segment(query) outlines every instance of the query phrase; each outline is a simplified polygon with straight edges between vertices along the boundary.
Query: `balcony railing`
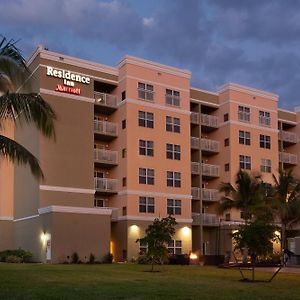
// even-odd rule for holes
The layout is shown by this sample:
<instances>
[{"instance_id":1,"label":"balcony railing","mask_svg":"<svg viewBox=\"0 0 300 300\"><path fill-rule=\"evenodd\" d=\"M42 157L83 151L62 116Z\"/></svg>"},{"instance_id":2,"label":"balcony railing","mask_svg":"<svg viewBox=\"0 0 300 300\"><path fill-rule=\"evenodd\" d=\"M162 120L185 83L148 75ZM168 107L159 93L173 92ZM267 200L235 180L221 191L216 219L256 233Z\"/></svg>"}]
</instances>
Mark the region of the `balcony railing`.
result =
<instances>
[{"instance_id":1,"label":"balcony railing","mask_svg":"<svg viewBox=\"0 0 300 300\"><path fill-rule=\"evenodd\" d=\"M113 136L117 136L118 132L117 124L115 123L105 121L95 120L94 121L94 130L95 132L100 134Z\"/></svg>"},{"instance_id":2,"label":"balcony railing","mask_svg":"<svg viewBox=\"0 0 300 300\"><path fill-rule=\"evenodd\" d=\"M105 178L94 177L95 190L99 192L117 193L117 179L113 179Z\"/></svg>"},{"instance_id":3,"label":"balcony railing","mask_svg":"<svg viewBox=\"0 0 300 300\"><path fill-rule=\"evenodd\" d=\"M279 134L279 139L285 142L292 143L297 143L297 135L295 133L287 131L280 131Z\"/></svg>"},{"instance_id":4,"label":"balcony railing","mask_svg":"<svg viewBox=\"0 0 300 300\"><path fill-rule=\"evenodd\" d=\"M284 152L280 152L279 155L279 162L285 163L288 164L297 165L297 155L295 154L288 153Z\"/></svg>"},{"instance_id":5,"label":"balcony railing","mask_svg":"<svg viewBox=\"0 0 300 300\"><path fill-rule=\"evenodd\" d=\"M191 137L191 148L194 149L199 149L200 147L200 138L196 137Z\"/></svg>"},{"instance_id":6,"label":"balcony railing","mask_svg":"<svg viewBox=\"0 0 300 300\"><path fill-rule=\"evenodd\" d=\"M214 226L220 225L219 224L219 219L217 215L215 214L204 213L202 214L203 220L203 225Z\"/></svg>"},{"instance_id":7,"label":"balcony railing","mask_svg":"<svg viewBox=\"0 0 300 300\"><path fill-rule=\"evenodd\" d=\"M209 189L203 188L202 191L202 200L207 201L218 201L218 190L216 189Z\"/></svg>"},{"instance_id":8,"label":"balcony railing","mask_svg":"<svg viewBox=\"0 0 300 300\"><path fill-rule=\"evenodd\" d=\"M191 224L196 225L201 225L201 218L202 220L202 224L205 226L218 226L219 224L219 219L217 215L215 214L202 213L204 214L197 213L194 213L193 211L192 215L193 223Z\"/></svg>"},{"instance_id":9,"label":"balcony railing","mask_svg":"<svg viewBox=\"0 0 300 300\"><path fill-rule=\"evenodd\" d=\"M108 164L116 165L118 162L118 152L116 151L107 150L103 149L94 149L94 158L95 162L101 163Z\"/></svg>"},{"instance_id":10,"label":"balcony railing","mask_svg":"<svg viewBox=\"0 0 300 300\"><path fill-rule=\"evenodd\" d=\"M219 142L214 140L206 139L201 139L201 150L211 152L217 152L215 153L219 152Z\"/></svg>"},{"instance_id":11,"label":"balcony railing","mask_svg":"<svg viewBox=\"0 0 300 300\"><path fill-rule=\"evenodd\" d=\"M218 117L212 115L202 114L201 115L201 125L204 126L216 128L220 127L219 126L219 121Z\"/></svg>"},{"instance_id":12,"label":"balcony railing","mask_svg":"<svg viewBox=\"0 0 300 300\"><path fill-rule=\"evenodd\" d=\"M117 97L114 95L107 94L98 92L94 92L95 104L99 105L104 106L115 108L117 108Z\"/></svg>"},{"instance_id":13,"label":"balcony railing","mask_svg":"<svg viewBox=\"0 0 300 300\"><path fill-rule=\"evenodd\" d=\"M201 166L200 168L200 163L198 162L191 162L191 170L192 174L197 174L197 175L199 174L200 176Z\"/></svg>"},{"instance_id":14,"label":"balcony railing","mask_svg":"<svg viewBox=\"0 0 300 300\"><path fill-rule=\"evenodd\" d=\"M219 177L219 166L207 164L202 163L202 174L203 176L214 177Z\"/></svg>"},{"instance_id":15,"label":"balcony railing","mask_svg":"<svg viewBox=\"0 0 300 300\"><path fill-rule=\"evenodd\" d=\"M199 113L193 112L191 112L190 119L191 123L198 124L200 124L200 120Z\"/></svg>"},{"instance_id":16,"label":"balcony railing","mask_svg":"<svg viewBox=\"0 0 300 300\"><path fill-rule=\"evenodd\" d=\"M166 98L166 104L172 106L180 107L180 100L181 100L180 96L166 94L165 96Z\"/></svg>"}]
</instances>

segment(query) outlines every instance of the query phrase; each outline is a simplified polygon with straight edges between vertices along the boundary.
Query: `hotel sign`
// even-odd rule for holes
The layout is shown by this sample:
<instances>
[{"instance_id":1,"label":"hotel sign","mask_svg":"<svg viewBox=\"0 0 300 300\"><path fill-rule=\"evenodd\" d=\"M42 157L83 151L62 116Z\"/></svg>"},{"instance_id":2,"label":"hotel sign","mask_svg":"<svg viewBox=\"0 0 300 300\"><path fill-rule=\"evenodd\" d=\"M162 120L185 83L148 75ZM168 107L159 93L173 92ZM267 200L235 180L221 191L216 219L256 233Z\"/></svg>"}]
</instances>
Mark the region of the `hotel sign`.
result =
<instances>
[{"instance_id":1,"label":"hotel sign","mask_svg":"<svg viewBox=\"0 0 300 300\"><path fill-rule=\"evenodd\" d=\"M85 76L66 70L57 69L53 67L49 66L47 66L47 73L46 71L47 76L55 77L58 78L63 79L63 84L57 84L55 91L63 92L68 93L79 95L81 94L81 89L76 87L75 86L75 82L78 82L84 84L90 84L90 77Z\"/></svg>"}]
</instances>

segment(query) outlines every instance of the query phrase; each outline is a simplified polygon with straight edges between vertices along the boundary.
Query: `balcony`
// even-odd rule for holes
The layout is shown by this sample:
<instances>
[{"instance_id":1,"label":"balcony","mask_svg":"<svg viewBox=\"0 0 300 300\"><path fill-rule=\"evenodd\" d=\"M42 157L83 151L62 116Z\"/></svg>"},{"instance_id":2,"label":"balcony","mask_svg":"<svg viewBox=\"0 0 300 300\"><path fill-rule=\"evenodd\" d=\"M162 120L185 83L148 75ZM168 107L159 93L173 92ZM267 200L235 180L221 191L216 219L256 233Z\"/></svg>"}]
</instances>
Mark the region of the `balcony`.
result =
<instances>
[{"instance_id":1,"label":"balcony","mask_svg":"<svg viewBox=\"0 0 300 300\"><path fill-rule=\"evenodd\" d=\"M95 106L95 111L101 113L106 114L110 114L116 110L117 108L117 97L114 95L107 94L98 92L94 92Z\"/></svg>"},{"instance_id":2,"label":"balcony","mask_svg":"<svg viewBox=\"0 0 300 300\"><path fill-rule=\"evenodd\" d=\"M214 202L218 201L218 190L214 189L210 189L202 188L202 200L205 201ZM197 187L192 187L191 191L192 193L192 199L196 200L200 200L201 199L200 197L201 193L201 189Z\"/></svg>"},{"instance_id":3,"label":"balcony","mask_svg":"<svg viewBox=\"0 0 300 300\"><path fill-rule=\"evenodd\" d=\"M106 121L94 120L94 130L95 136L103 140L109 141L117 137L118 133L118 128L116 123L108 122Z\"/></svg>"},{"instance_id":4,"label":"balcony","mask_svg":"<svg viewBox=\"0 0 300 300\"><path fill-rule=\"evenodd\" d=\"M218 226L219 224L219 217L215 214L204 213L202 214L203 218L203 226Z\"/></svg>"},{"instance_id":5,"label":"balcony","mask_svg":"<svg viewBox=\"0 0 300 300\"><path fill-rule=\"evenodd\" d=\"M205 177L219 177L219 166L207 164L202 163L202 174L200 171L200 166L201 164L197 162L191 162L191 173L197 175L201 175Z\"/></svg>"},{"instance_id":6,"label":"balcony","mask_svg":"<svg viewBox=\"0 0 300 300\"><path fill-rule=\"evenodd\" d=\"M219 127L219 121L218 117L212 115L202 114L201 113L200 123L201 121L201 126L207 129L215 129Z\"/></svg>"},{"instance_id":7,"label":"balcony","mask_svg":"<svg viewBox=\"0 0 300 300\"><path fill-rule=\"evenodd\" d=\"M193 112L191 112L190 118L190 122L193 124L200 124L200 120L199 113Z\"/></svg>"},{"instance_id":8,"label":"balcony","mask_svg":"<svg viewBox=\"0 0 300 300\"><path fill-rule=\"evenodd\" d=\"M96 193L104 195L109 195L118 193L117 192L117 184L118 180L117 179L113 179L105 178L94 177L94 182Z\"/></svg>"},{"instance_id":9,"label":"balcony","mask_svg":"<svg viewBox=\"0 0 300 300\"><path fill-rule=\"evenodd\" d=\"M103 149L94 149L94 161L97 166L107 168L115 166L118 164L118 152L116 151L107 150Z\"/></svg>"},{"instance_id":10,"label":"balcony","mask_svg":"<svg viewBox=\"0 0 300 300\"><path fill-rule=\"evenodd\" d=\"M215 214L202 213L204 214L197 213L194 213L193 211L192 215L192 219L193 219L192 225L199 226L201 225L201 222L203 225L204 226L219 226L219 219L217 215ZM201 221L202 218L202 222Z\"/></svg>"},{"instance_id":11,"label":"balcony","mask_svg":"<svg viewBox=\"0 0 300 300\"><path fill-rule=\"evenodd\" d=\"M219 177L219 166L215 165L206 164L202 163L202 176L205 177Z\"/></svg>"},{"instance_id":12,"label":"balcony","mask_svg":"<svg viewBox=\"0 0 300 300\"><path fill-rule=\"evenodd\" d=\"M199 149L200 147L200 138L196 137L191 137L191 148L194 149Z\"/></svg>"},{"instance_id":13,"label":"balcony","mask_svg":"<svg viewBox=\"0 0 300 300\"><path fill-rule=\"evenodd\" d=\"M287 131L280 131L279 134L279 139L285 143L288 144L296 144L297 142L297 135L295 133Z\"/></svg>"},{"instance_id":14,"label":"balcony","mask_svg":"<svg viewBox=\"0 0 300 300\"><path fill-rule=\"evenodd\" d=\"M284 164L291 165L297 165L297 155L295 154L288 153L284 152L280 152L279 155L279 162Z\"/></svg>"},{"instance_id":15,"label":"balcony","mask_svg":"<svg viewBox=\"0 0 300 300\"><path fill-rule=\"evenodd\" d=\"M202 137L201 142L201 149L204 154L207 155L215 154L219 152L219 144L221 144L217 141L209 139L203 139Z\"/></svg>"}]
</instances>

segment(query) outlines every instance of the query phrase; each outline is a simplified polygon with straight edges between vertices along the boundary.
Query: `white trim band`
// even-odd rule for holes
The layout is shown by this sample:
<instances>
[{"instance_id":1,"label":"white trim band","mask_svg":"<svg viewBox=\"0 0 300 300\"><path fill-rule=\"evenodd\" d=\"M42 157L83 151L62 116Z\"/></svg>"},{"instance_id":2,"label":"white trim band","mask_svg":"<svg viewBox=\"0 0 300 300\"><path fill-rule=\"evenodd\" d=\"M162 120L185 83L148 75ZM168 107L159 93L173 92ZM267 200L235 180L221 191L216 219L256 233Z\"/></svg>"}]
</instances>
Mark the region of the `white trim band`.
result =
<instances>
[{"instance_id":1,"label":"white trim band","mask_svg":"<svg viewBox=\"0 0 300 300\"><path fill-rule=\"evenodd\" d=\"M17 219L12 220L15 222L17 222L27 220L39 217L39 215L33 215L31 216L25 217Z\"/></svg>"},{"instance_id":2,"label":"white trim band","mask_svg":"<svg viewBox=\"0 0 300 300\"><path fill-rule=\"evenodd\" d=\"M142 216L132 216L128 215L126 216L120 216L115 220L120 221L151 221L153 222L155 218L159 218L155 216L148 217ZM179 223L186 223L191 224L193 221L193 219L184 219L176 218L176 222Z\"/></svg>"},{"instance_id":3,"label":"white trim band","mask_svg":"<svg viewBox=\"0 0 300 300\"><path fill-rule=\"evenodd\" d=\"M96 208L80 207L60 206L53 205L47 207L39 208L38 211L40 215L50 213L55 213L57 212L62 213L66 213L85 214L106 215L111 215L112 213L112 209L108 208Z\"/></svg>"},{"instance_id":4,"label":"white trim band","mask_svg":"<svg viewBox=\"0 0 300 300\"><path fill-rule=\"evenodd\" d=\"M86 189L70 187L52 186L44 185L40 185L40 190L50 191L59 192L77 193L86 194L95 194L95 190L93 189Z\"/></svg>"}]
</instances>

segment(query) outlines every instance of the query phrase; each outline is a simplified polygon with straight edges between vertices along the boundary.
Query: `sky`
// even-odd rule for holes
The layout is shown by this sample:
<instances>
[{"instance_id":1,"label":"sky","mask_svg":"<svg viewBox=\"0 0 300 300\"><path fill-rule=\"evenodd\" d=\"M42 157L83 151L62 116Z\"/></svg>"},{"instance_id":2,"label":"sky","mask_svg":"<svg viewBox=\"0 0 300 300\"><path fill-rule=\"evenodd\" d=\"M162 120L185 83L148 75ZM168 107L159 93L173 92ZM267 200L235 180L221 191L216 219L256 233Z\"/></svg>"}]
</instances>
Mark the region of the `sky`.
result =
<instances>
[{"instance_id":1,"label":"sky","mask_svg":"<svg viewBox=\"0 0 300 300\"><path fill-rule=\"evenodd\" d=\"M271 92L279 95L279 107L291 110L300 105L300 1L294 0L39 0L0 0L0 34L10 39L19 40L17 44L25 57L29 56L39 43L50 50L112 66L116 66L120 59L127 54L192 71L191 86L198 88L213 91L229 81Z\"/></svg>"}]
</instances>

